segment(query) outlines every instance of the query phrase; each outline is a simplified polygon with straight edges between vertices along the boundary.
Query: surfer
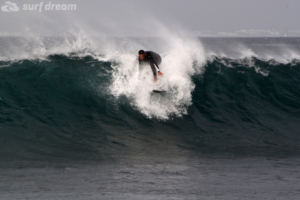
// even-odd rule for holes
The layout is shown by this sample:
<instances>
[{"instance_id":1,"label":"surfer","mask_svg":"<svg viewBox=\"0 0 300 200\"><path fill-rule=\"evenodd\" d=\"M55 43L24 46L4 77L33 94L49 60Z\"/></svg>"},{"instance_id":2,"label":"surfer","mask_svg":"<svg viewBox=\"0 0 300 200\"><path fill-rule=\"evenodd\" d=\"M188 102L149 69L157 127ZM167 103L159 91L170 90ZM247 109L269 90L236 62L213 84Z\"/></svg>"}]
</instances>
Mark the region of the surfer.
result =
<instances>
[{"instance_id":1,"label":"surfer","mask_svg":"<svg viewBox=\"0 0 300 200\"><path fill-rule=\"evenodd\" d=\"M154 79L154 80L152 81L157 82L157 73L159 76L163 76L163 74L164 73L160 72L159 67L158 65L160 64L162 60L160 56L156 53L151 51L147 51L141 50L138 52L139 56L138 61L140 66L144 64L149 64L151 67L153 73Z\"/></svg>"}]
</instances>

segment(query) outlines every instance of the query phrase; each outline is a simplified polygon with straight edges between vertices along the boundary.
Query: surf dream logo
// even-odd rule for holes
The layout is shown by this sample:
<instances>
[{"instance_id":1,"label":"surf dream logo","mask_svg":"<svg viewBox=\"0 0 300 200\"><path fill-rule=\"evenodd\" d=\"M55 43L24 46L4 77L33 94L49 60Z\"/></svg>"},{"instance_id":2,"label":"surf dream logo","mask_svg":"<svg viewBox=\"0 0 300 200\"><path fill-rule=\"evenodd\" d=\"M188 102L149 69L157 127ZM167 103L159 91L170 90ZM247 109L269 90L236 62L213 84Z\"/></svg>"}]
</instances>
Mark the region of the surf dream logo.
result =
<instances>
[{"instance_id":1,"label":"surf dream logo","mask_svg":"<svg viewBox=\"0 0 300 200\"><path fill-rule=\"evenodd\" d=\"M23 4L21 8L22 8L23 11L36 11L40 12L45 11L76 11L77 7L77 5L75 4L56 4L49 2L45 4L44 2L40 2L39 4ZM1 9L3 12L16 12L20 10L16 3L13 3L9 1L7 1L6 0L5 5L2 6Z\"/></svg>"},{"instance_id":2,"label":"surf dream logo","mask_svg":"<svg viewBox=\"0 0 300 200\"><path fill-rule=\"evenodd\" d=\"M17 3L13 3L9 1L7 1L6 0L5 5L2 6L1 9L3 12L15 12L19 11L19 7L15 4Z\"/></svg>"}]
</instances>

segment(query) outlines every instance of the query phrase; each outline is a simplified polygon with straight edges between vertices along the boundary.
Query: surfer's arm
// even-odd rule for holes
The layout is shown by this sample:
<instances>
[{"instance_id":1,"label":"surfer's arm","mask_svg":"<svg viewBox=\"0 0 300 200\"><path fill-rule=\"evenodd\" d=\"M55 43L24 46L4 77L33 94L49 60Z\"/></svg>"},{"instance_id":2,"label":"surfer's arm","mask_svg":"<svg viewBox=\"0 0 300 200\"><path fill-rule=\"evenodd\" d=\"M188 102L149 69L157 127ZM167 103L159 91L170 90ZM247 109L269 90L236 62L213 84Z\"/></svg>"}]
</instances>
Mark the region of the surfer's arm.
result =
<instances>
[{"instance_id":1,"label":"surfer's arm","mask_svg":"<svg viewBox=\"0 0 300 200\"><path fill-rule=\"evenodd\" d=\"M156 67L154 63L150 62L150 65L153 73L154 79L154 80L152 81L157 82L157 74L161 76L164 74L159 71L159 68Z\"/></svg>"},{"instance_id":2,"label":"surfer's arm","mask_svg":"<svg viewBox=\"0 0 300 200\"><path fill-rule=\"evenodd\" d=\"M157 69L153 61L152 63L150 60L150 64L153 74L153 75L156 80L157 76Z\"/></svg>"},{"instance_id":3,"label":"surfer's arm","mask_svg":"<svg viewBox=\"0 0 300 200\"><path fill-rule=\"evenodd\" d=\"M151 67L153 74L154 78L154 82L157 82L157 74L161 76L164 74L162 73L161 73L157 64L154 59L150 56L148 56L148 61Z\"/></svg>"},{"instance_id":4,"label":"surfer's arm","mask_svg":"<svg viewBox=\"0 0 300 200\"><path fill-rule=\"evenodd\" d=\"M156 70L156 71L159 76L163 76L163 73L161 72L160 71L158 64L157 64L153 58L152 57L152 61Z\"/></svg>"},{"instance_id":5,"label":"surfer's arm","mask_svg":"<svg viewBox=\"0 0 300 200\"><path fill-rule=\"evenodd\" d=\"M153 58L151 58L150 61L150 65L152 69L154 77L155 78L157 78L157 74L161 76L163 75L162 71L161 73L159 67L156 62L155 62Z\"/></svg>"},{"instance_id":6,"label":"surfer's arm","mask_svg":"<svg viewBox=\"0 0 300 200\"><path fill-rule=\"evenodd\" d=\"M151 60L153 64L156 69L157 72L161 71L160 70L158 65L152 57L151 56Z\"/></svg>"},{"instance_id":7,"label":"surfer's arm","mask_svg":"<svg viewBox=\"0 0 300 200\"><path fill-rule=\"evenodd\" d=\"M163 76L163 75L162 71L161 73L158 66L154 61L154 65L157 71L157 73L159 76Z\"/></svg>"}]
</instances>

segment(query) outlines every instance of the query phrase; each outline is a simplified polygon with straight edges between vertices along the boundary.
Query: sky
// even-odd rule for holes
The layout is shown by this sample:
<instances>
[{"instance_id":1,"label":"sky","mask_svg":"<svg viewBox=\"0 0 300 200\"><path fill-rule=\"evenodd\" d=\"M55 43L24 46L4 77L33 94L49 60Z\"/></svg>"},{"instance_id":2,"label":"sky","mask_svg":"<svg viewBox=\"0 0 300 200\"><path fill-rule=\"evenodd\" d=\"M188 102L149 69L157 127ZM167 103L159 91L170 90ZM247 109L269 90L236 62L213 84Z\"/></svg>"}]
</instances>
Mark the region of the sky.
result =
<instances>
[{"instance_id":1,"label":"sky","mask_svg":"<svg viewBox=\"0 0 300 200\"><path fill-rule=\"evenodd\" d=\"M0 35L59 35L69 32L82 30L87 31L95 35L116 36L129 36L154 35L164 28L174 31L183 32L187 32L201 36L231 37L242 36L300 36L300 1L298 0L89 0L85 1L75 0L64 0L60 1L56 0L47 1L43 0L0 0ZM72 10L67 10L69 4L75 6ZM13 6L16 5L18 9Z\"/></svg>"}]
</instances>

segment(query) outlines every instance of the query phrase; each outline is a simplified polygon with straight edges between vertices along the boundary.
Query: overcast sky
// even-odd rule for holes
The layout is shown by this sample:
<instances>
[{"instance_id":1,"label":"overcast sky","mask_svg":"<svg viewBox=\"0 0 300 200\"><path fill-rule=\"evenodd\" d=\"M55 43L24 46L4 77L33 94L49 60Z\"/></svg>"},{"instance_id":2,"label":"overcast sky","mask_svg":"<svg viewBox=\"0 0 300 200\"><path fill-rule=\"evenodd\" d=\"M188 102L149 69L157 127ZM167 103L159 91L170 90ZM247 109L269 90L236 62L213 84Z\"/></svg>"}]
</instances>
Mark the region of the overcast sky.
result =
<instances>
[{"instance_id":1,"label":"overcast sky","mask_svg":"<svg viewBox=\"0 0 300 200\"><path fill-rule=\"evenodd\" d=\"M161 26L176 31L189 31L204 36L285 36L300 36L300 0L86 0L88 1L70 0L61 1L55 0L48 1L42 0L11 0L10 3L16 3L20 11L3 12L3 6L8 5L5 0L1 0L0 3L1 8L0 13L0 35L23 34L35 34L54 35L71 30L84 30L92 32L93 34L116 35L147 35L157 31ZM53 7L53 10L46 10L45 7L50 1L52 4L71 4L76 5L76 10L56 10L57 7ZM39 4L44 3L40 6L36 6L34 11L24 10L25 7L34 4Z\"/></svg>"}]
</instances>

